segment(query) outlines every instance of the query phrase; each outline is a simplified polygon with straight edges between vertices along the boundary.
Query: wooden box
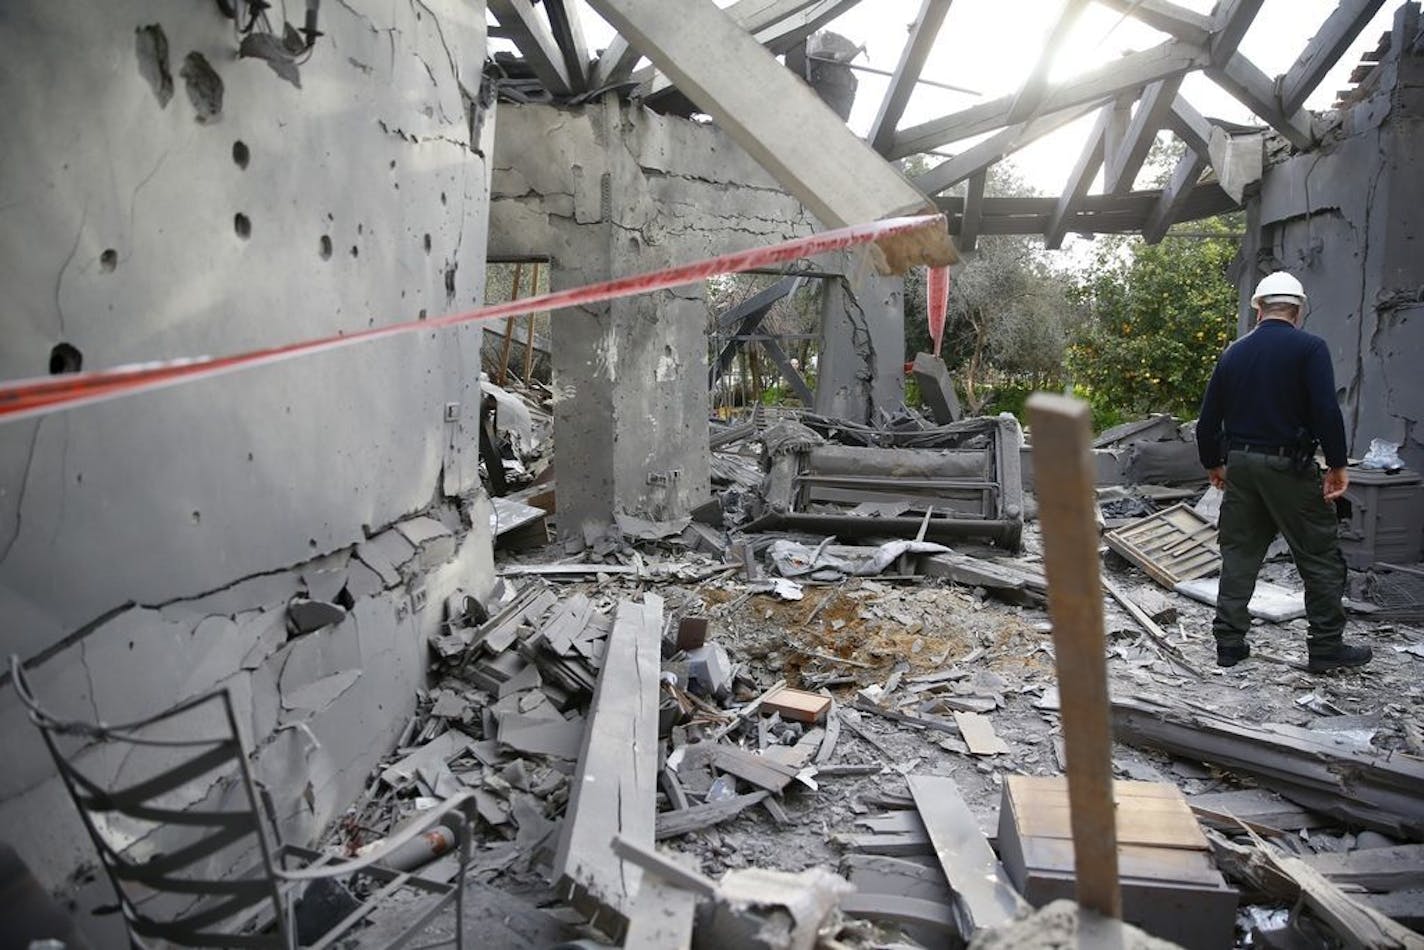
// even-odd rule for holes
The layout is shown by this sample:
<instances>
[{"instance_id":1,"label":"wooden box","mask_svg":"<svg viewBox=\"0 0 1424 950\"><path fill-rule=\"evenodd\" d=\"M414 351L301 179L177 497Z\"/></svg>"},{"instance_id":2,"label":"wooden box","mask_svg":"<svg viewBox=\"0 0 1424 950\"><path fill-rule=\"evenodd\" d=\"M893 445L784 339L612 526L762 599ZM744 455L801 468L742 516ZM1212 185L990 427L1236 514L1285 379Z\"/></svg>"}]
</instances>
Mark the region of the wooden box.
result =
<instances>
[{"instance_id":1,"label":"wooden box","mask_svg":"<svg viewBox=\"0 0 1424 950\"><path fill-rule=\"evenodd\" d=\"M1114 783L1120 877L1125 919L1149 933L1192 950L1217 950L1233 947L1237 892L1228 886L1215 867L1205 837L1180 791L1173 785L1120 781ZM997 837L1001 860L1011 880L1032 906L1040 907L1056 899L1075 897L1074 857L1066 778L1013 775L1005 777Z\"/></svg>"}]
</instances>

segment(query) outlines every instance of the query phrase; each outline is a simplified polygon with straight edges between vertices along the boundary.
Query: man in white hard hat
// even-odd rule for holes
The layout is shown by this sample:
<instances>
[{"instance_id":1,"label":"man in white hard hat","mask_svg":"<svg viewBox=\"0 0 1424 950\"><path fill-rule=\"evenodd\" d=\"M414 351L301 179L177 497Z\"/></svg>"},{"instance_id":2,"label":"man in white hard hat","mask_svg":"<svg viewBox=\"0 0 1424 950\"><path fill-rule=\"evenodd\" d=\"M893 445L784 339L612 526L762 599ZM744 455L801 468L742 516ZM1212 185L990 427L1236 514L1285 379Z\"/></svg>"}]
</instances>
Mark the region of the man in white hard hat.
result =
<instances>
[{"instance_id":1,"label":"man in white hard hat","mask_svg":"<svg viewBox=\"0 0 1424 950\"><path fill-rule=\"evenodd\" d=\"M1218 362L1204 397L1197 429L1199 455L1213 485L1225 491L1219 519L1222 568L1214 625L1218 665L1228 668L1248 657L1249 604L1266 551L1278 532L1286 539L1304 584L1308 624L1308 669L1313 672L1366 665L1373 655L1370 648L1343 643L1346 567L1339 548L1334 500L1344 493L1348 484L1345 429L1336 397L1331 359L1325 341L1299 328L1307 297L1298 279L1282 270L1262 278L1251 301L1258 317L1255 329L1229 346ZM1315 457L1318 444L1328 466L1323 478Z\"/></svg>"}]
</instances>

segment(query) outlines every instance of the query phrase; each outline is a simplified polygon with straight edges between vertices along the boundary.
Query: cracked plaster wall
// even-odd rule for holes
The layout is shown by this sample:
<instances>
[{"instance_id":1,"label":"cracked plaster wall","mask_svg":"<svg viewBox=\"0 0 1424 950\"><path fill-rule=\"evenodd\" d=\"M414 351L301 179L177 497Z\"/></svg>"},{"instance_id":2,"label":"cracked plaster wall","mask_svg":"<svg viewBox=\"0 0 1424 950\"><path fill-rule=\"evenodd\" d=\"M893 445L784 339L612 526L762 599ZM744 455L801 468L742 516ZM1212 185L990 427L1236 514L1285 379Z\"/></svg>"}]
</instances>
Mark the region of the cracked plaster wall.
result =
<instances>
[{"instance_id":1,"label":"cracked plaster wall","mask_svg":"<svg viewBox=\"0 0 1424 950\"><path fill-rule=\"evenodd\" d=\"M579 109L501 103L493 173L490 240L491 257L547 257L551 263L551 287L559 290L806 235L821 227L810 214L718 127L623 105L611 97ZM618 512L656 519L682 518L708 497L706 308L700 286L644 295L555 315L552 325L560 520L565 530L609 522ZM889 340L877 349L856 345L839 364L846 381L831 388L893 394L897 406L903 389L903 321L895 293L873 293L876 338ZM818 268L839 268L856 280L870 272L861 255L817 259Z\"/></svg>"},{"instance_id":2,"label":"cracked plaster wall","mask_svg":"<svg viewBox=\"0 0 1424 950\"><path fill-rule=\"evenodd\" d=\"M480 495L476 438L480 334L479 328L412 335L0 427L0 651L30 659L40 695L66 712L112 719L161 708L220 683L233 687L263 774L276 786L290 830L302 840L346 805L405 722L423 671L424 637L439 622L445 591L483 592L493 580L487 502ZM292 82L260 59L237 59L235 29L212 2L30 0L0 6L0 87L7 123L0 141L0 286L6 287L0 378L39 376L77 352L87 370L152 359L231 352L467 308L482 299L493 117L479 102L486 35L483 6L450 0L338 0L321 6L323 36ZM12 691L0 689L6 774L0 777L0 833L49 881L91 856L33 730L16 716ZM453 542L444 557L373 569L342 552L446 496ZM281 608L328 556L349 561L351 614L341 624L287 642ZM301 769L277 761L304 721Z\"/></svg>"},{"instance_id":3,"label":"cracked plaster wall","mask_svg":"<svg viewBox=\"0 0 1424 950\"><path fill-rule=\"evenodd\" d=\"M1394 42L1374 92L1342 115L1338 133L1327 146L1268 168L1252 215L1260 215L1260 248L1250 286L1258 274L1283 267L1300 276L1310 298L1304 327L1329 343L1352 455L1363 455L1373 437L1398 442L1407 465L1424 471L1424 378L1417 366L1424 349L1424 180L1416 161L1424 151L1424 55L1417 4L1407 4L1396 17Z\"/></svg>"}]
</instances>

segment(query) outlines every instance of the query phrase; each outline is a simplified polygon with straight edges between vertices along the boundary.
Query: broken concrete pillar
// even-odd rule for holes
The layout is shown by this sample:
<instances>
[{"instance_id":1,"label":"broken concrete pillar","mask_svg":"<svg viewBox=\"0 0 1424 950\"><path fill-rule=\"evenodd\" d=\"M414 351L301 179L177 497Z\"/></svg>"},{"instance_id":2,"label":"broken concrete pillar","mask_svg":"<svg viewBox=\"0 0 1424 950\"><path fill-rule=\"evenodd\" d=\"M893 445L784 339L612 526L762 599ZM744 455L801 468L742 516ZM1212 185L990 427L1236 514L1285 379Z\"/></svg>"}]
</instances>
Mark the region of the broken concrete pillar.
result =
<instances>
[{"instance_id":1,"label":"broken concrete pillar","mask_svg":"<svg viewBox=\"0 0 1424 950\"><path fill-rule=\"evenodd\" d=\"M903 278L874 275L864 257L845 253L841 258L841 278L823 281L821 346L817 367L815 410L822 415L863 423L873 422L879 409L889 415L903 407L904 377L904 354Z\"/></svg>"}]
</instances>

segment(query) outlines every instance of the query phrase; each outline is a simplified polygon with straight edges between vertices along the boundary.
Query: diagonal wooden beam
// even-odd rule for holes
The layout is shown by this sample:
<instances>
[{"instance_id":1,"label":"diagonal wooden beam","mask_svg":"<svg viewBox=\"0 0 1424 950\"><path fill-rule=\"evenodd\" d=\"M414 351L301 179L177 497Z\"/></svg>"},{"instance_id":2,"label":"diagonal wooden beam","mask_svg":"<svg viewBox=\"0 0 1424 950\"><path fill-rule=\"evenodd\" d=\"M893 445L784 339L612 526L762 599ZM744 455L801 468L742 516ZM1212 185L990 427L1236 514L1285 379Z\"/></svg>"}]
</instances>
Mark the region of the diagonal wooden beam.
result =
<instances>
[{"instance_id":1,"label":"diagonal wooden beam","mask_svg":"<svg viewBox=\"0 0 1424 950\"><path fill-rule=\"evenodd\" d=\"M741 0L723 11L775 55L781 55L829 22L856 5L860 0ZM639 93L646 100L653 100L668 93L674 86L666 74L651 67L646 72L640 71L642 82Z\"/></svg>"},{"instance_id":2,"label":"diagonal wooden beam","mask_svg":"<svg viewBox=\"0 0 1424 950\"><path fill-rule=\"evenodd\" d=\"M1212 35L1209 46L1212 65L1222 66L1236 53L1240 43L1252 24L1264 0L1219 0L1212 14Z\"/></svg>"},{"instance_id":3,"label":"diagonal wooden beam","mask_svg":"<svg viewBox=\"0 0 1424 950\"><path fill-rule=\"evenodd\" d=\"M1177 96L1183 77L1178 75L1150 84L1143 92L1122 141L1118 143L1115 153L1106 157L1105 192L1121 194L1131 190L1140 169Z\"/></svg>"},{"instance_id":4,"label":"diagonal wooden beam","mask_svg":"<svg viewBox=\"0 0 1424 950\"><path fill-rule=\"evenodd\" d=\"M613 38L609 45L600 55L594 69L590 83L591 88L597 89L628 80L642 55L619 34Z\"/></svg>"},{"instance_id":5,"label":"diagonal wooden beam","mask_svg":"<svg viewBox=\"0 0 1424 950\"><path fill-rule=\"evenodd\" d=\"M1069 218L1083 198L1103 163L1106 131L1114 106L1110 104L1100 109L1097 121L1061 195L1058 200L1045 232L1044 244L1047 249L1060 249L1066 235Z\"/></svg>"},{"instance_id":6,"label":"diagonal wooden beam","mask_svg":"<svg viewBox=\"0 0 1424 950\"><path fill-rule=\"evenodd\" d=\"M1297 148L1304 150L1314 146L1310 116L1302 111L1286 112L1277 98L1275 83L1255 65L1240 54L1235 54L1221 67L1208 67L1206 73L1214 82L1274 128Z\"/></svg>"},{"instance_id":7,"label":"diagonal wooden beam","mask_svg":"<svg viewBox=\"0 0 1424 950\"><path fill-rule=\"evenodd\" d=\"M1037 113L1047 87L1047 78L1054 59L1088 0L1064 0L1033 69L1016 94L1006 120L1010 124L1024 121Z\"/></svg>"},{"instance_id":8,"label":"diagonal wooden beam","mask_svg":"<svg viewBox=\"0 0 1424 950\"><path fill-rule=\"evenodd\" d=\"M1168 184L1164 189L1145 222L1142 232L1144 240L1149 244L1155 244L1161 241L1171 224L1175 222L1190 197L1207 164L1204 156L1190 149L1179 161Z\"/></svg>"},{"instance_id":9,"label":"diagonal wooden beam","mask_svg":"<svg viewBox=\"0 0 1424 950\"><path fill-rule=\"evenodd\" d=\"M537 77L547 90L556 95L569 95L574 91L561 51L548 26L534 10L530 0L488 0L487 7L495 16L501 28L516 45Z\"/></svg>"},{"instance_id":10,"label":"diagonal wooden beam","mask_svg":"<svg viewBox=\"0 0 1424 950\"><path fill-rule=\"evenodd\" d=\"M1287 114L1300 108L1326 75L1381 7L1385 0L1341 0L1295 62L1278 82L1280 105Z\"/></svg>"},{"instance_id":11,"label":"diagonal wooden beam","mask_svg":"<svg viewBox=\"0 0 1424 950\"><path fill-rule=\"evenodd\" d=\"M1146 50L1132 53L1050 89L1042 99L1039 113L1053 113L1072 106L1094 102L1149 83L1201 67L1207 62L1207 53L1202 49L1172 40ZM949 143L1005 127L1017 96L1009 95L897 132L894 145L887 156L892 159L932 150Z\"/></svg>"},{"instance_id":12,"label":"diagonal wooden beam","mask_svg":"<svg viewBox=\"0 0 1424 950\"><path fill-rule=\"evenodd\" d=\"M911 28L910 34L878 111L867 138L875 149L883 154L893 143L895 131L922 71L923 67L951 4L952 0L923 0L919 13Z\"/></svg>"},{"instance_id":13,"label":"diagonal wooden beam","mask_svg":"<svg viewBox=\"0 0 1424 950\"><path fill-rule=\"evenodd\" d=\"M1194 45L1204 46L1210 38L1211 22L1208 17L1167 0L1098 0L1104 5L1116 11L1130 16L1143 24Z\"/></svg>"},{"instance_id":14,"label":"diagonal wooden beam","mask_svg":"<svg viewBox=\"0 0 1424 950\"><path fill-rule=\"evenodd\" d=\"M585 91L588 87L590 72L589 68L590 58L578 9L578 0L544 0L544 6L553 37L562 55L566 73L575 92Z\"/></svg>"},{"instance_id":15,"label":"diagonal wooden beam","mask_svg":"<svg viewBox=\"0 0 1424 950\"><path fill-rule=\"evenodd\" d=\"M931 169L915 179L916 186L929 195L942 192L1035 140L1091 112L1099 103L1086 103L1063 109L1006 128Z\"/></svg>"},{"instance_id":16,"label":"diagonal wooden beam","mask_svg":"<svg viewBox=\"0 0 1424 950\"><path fill-rule=\"evenodd\" d=\"M1186 99L1179 95L1173 100L1171 109L1165 119L1165 124L1184 141L1189 149L1203 156L1208 155L1212 126Z\"/></svg>"},{"instance_id":17,"label":"diagonal wooden beam","mask_svg":"<svg viewBox=\"0 0 1424 950\"><path fill-rule=\"evenodd\" d=\"M972 252L975 248L981 224L987 179L987 168L978 171L969 178L967 188L963 214L961 220L958 238L958 247L963 252Z\"/></svg>"},{"instance_id":18,"label":"diagonal wooden beam","mask_svg":"<svg viewBox=\"0 0 1424 950\"><path fill-rule=\"evenodd\" d=\"M709 0L590 0L591 7L676 82L677 88L707 114L826 227L850 226L927 208L930 201L856 135L814 92ZM918 262L949 264L957 257L946 233L928 231L915 234L926 241L910 255Z\"/></svg>"}]
</instances>

